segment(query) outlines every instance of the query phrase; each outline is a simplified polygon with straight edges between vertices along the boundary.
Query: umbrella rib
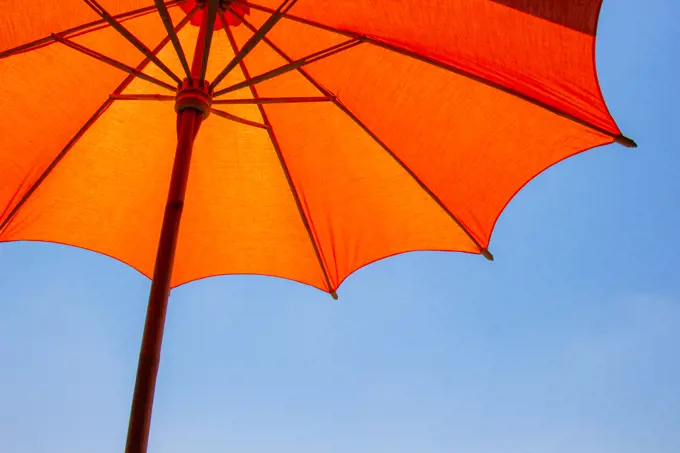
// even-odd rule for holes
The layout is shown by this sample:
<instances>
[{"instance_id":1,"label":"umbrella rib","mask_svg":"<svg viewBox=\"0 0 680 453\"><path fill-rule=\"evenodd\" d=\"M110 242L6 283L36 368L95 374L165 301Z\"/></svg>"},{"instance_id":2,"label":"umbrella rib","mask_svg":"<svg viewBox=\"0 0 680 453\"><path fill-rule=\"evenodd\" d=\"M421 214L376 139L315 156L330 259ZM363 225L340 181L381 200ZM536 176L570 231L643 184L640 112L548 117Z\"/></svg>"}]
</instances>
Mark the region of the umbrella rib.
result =
<instances>
[{"instance_id":1,"label":"umbrella rib","mask_svg":"<svg viewBox=\"0 0 680 453\"><path fill-rule=\"evenodd\" d=\"M156 94L112 94L111 96L113 100L130 100L169 101L175 101L176 97L175 96Z\"/></svg>"},{"instance_id":2,"label":"umbrella rib","mask_svg":"<svg viewBox=\"0 0 680 453\"><path fill-rule=\"evenodd\" d=\"M169 84L146 74L139 70L107 56L67 39L54 35L55 40L75 50L112 66L140 78L157 85L170 91L176 91L176 88Z\"/></svg>"},{"instance_id":3,"label":"umbrella rib","mask_svg":"<svg viewBox=\"0 0 680 453\"><path fill-rule=\"evenodd\" d=\"M32 50L54 43L55 41L51 33L50 35L0 52L0 59L5 58L20 53ZM54 34L65 37L72 37L100 30L111 25L103 19L89 22ZM112 17L121 22L144 16L156 12L156 6L149 6L118 14ZM189 0L172 0L165 3L166 7L175 7Z\"/></svg>"},{"instance_id":4,"label":"umbrella rib","mask_svg":"<svg viewBox=\"0 0 680 453\"><path fill-rule=\"evenodd\" d=\"M188 79L192 77L185 53L180 42L177 34L175 31L173 22L165 3L161 0L154 0L154 3L159 14L178 57ZM199 6L195 6L193 10L188 14L193 15Z\"/></svg>"},{"instance_id":5,"label":"umbrella rib","mask_svg":"<svg viewBox=\"0 0 680 453\"><path fill-rule=\"evenodd\" d=\"M299 73L303 76L320 91L325 95L332 98L332 102L358 125L363 130L389 155L399 164L402 168L455 223L463 231L479 250L482 255L489 260L493 260L493 256L461 221L455 216L426 184L378 137L355 115L343 104L318 82L306 71L302 68L298 68ZM289 56L269 39L263 40L274 51L287 61L294 61ZM250 29L253 25L242 19L243 23Z\"/></svg>"},{"instance_id":6,"label":"umbrella rib","mask_svg":"<svg viewBox=\"0 0 680 453\"><path fill-rule=\"evenodd\" d=\"M225 88L214 93L215 97L239 90L245 87L257 84L292 71L296 69L352 48L362 42L360 39L353 38L325 49L316 52L284 65L254 77L244 80L244 81Z\"/></svg>"},{"instance_id":7,"label":"umbrella rib","mask_svg":"<svg viewBox=\"0 0 680 453\"><path fill-rule=\"evenodd\" d=\"M177 83L181 84L182 80L171 70L144 44L133 34L126 28L122 25L112 16L95 0L82 0L88 5L118 32L145 56Z\"/></svg>"},{"instance_id":8,"label":"umbrella rib","mask_svg":"<svg viewBox=\"0 0 680 453\"><path fill-rule=\"evenodd\" d=\"M121 94L124 89L128 87L131 82L135 79L135 75L130 74L113 92L110 96L110 98ZM177 33L182 30L191 19L196 10L194 10L188 14L179 22L175 28L175 32ZM170 37L166 35L151 52L153 55L157 55L168 43L170 41ZM145 57L138 65L135 69L141 73L151 61L150 59Z\"/></svg>"},{"instance_id":9,"label":"umbrella rib","mask_svg":"<svg viewBox=\"0 0 680 453\"><path fill-rule=\"evenodd\" d=\"M219 8L220 0L207 0L207 11L204 11L204 14L207 14L207 19L205 30L203 52L201 61L200 78L199 80L205 80L205 77L207 69L209 55L217 12Z\"/></svg>"},{"instance_id":10,"label":"umbrella rib","mask_svg":"<svg viewBox=\"0 0 680 453\"><path fill-rule=\"evenodd\" d=\"M250 52L265 36L284 15L298 0L284 0L276 10L271 10L271 15L267 20L251 37L235 55L231 61L226 66L216 77L209 87L214 90L217 86ZM223 18L222 13L219 17Z\"/></svg>"},{"instance_id":11,"label":"umbrella rib","mask_svg":"<svg viewBox=\"0 0 680 453\"><path fill-rule=\"evenodd\" d=\"M482 255L488 260L493 261L493 256L489 251L473 234L469 228L462 223L462 222L422 180L374 133L353 113L339 100L334 100L335 105L349 117L375 141L395 162L399 164L402 168L421 188L457 225L469 238L479 250ZM319 89L322 86L318 85Z\"/></svg>"},{"instance_id":12,"label":"umbrella rib","mask_svg":"<svg viewBox=\"0 0 680 453\"><path fill-rule=\"evenodd\" d=\"M334 97L324 96L319 96L317 97L297 97L265 98L263 97L251 99L231 99L213 100L212 105L232 105L255 104L286 104L303 103L326 102L331 101Z\"/></svg>"},{"instance_id":13,"label":"umbrella rib","mask_svg":"<svg viewBox=\"0 0 680 453\"><path fill-rule=\"evenodd\" d=\"M556 108L522 93L457 67L453 66L384 41L357 33L340 29L284 12L283 17L290 20L344 36L357 38L381 48L421 61L456 74L511 95L571 121L572 121L611 138L617 143L629 148L634 148L638 146L635 141L621 134L615 134L601 127ZM231 0L235 2L263 12L273 13L273 9L244 0Z\"/></svg>"},{"instance_id":14,"label":"umbrella rib","mask_svg":"<svg viewBox=\"0 0 680 453\"><path fill-rule=\"evenodd\" d=\"M251 126L262 129L269 129L269 127L266 123L264 124L249 120L243 118L221 110L211 108L210 111L218 116L236 122L246 125Z\"/></svg>"},{"instance_id":15,"label":"umbrella rib","mask_svg":"<svg viewBox=\"0 0 680 453\"><path fill-rule=\"evenodd\" d=\"M0 225L0 233L4 230L22 207L47 177L62 160L68 152L94 123L108 108L112 104L113 100L109 97L76 133L67 144L44 171L36 181L23 196Z\"/></svg>"},{"instance_id":16,"label":"umbrella rib","mask_svg":"<svg viewBox=\"0 0 680 453\"><path fill-rule=\"evenodd\" d=\"M332 286L322 253L313 233L311 222L303 208L302 203L283 155L277 138L262 104L257 104L263 120L267 126L267 130L290 190L295 202L297 210L310 241L321 270L329 292L333 298L337 300L337 296L336 289ZM237 52L237 46L234 37L226 23L224 15L220 12L220 18L230 43L235 53ZM238 64L245 78L249 79L249 73L243 61L239 61ZM255 99L259 98L256 88L251 85L250 88L252 94Z\"/></svg>"},{"instance_id":17,"label":"umbrella rib","mask_svg":"<svg viewBox=\"0 0 680 453\"><path fill-rule=\"evenodd\" d=\"M120 94L136 77L131 74L124 79L114 91L99 108L78 131L32 185L19 201L0 225L0 233L5 229L23 206L70 150L85 133L108 108L113 103L115 96ZM166 36L152 51L154 55L161 51L169 41L169 37ZM191 17L187 16L176 26L177 32L187 24ZM150 61L147 57L143 59L136 69L140 71L144 69Z\"/></svg>"},{"instance_id":18,"label":"umbrella rib","mask_svg":"<svg viewBox=\"0 0 680 453\"><path fill-rule=\"evenodd\" d=\"M286 104L305 103L328 102L332 100L332 97L321 96L317 97L293 97L271 98L260 98L254 99L250 98L234 99L213 100L211 105L244 105L267 104ZM176 96L157 94L114 94L110 96L115 100L132 100L155 101L176 101Z\"/></svg>"}]
</instances>

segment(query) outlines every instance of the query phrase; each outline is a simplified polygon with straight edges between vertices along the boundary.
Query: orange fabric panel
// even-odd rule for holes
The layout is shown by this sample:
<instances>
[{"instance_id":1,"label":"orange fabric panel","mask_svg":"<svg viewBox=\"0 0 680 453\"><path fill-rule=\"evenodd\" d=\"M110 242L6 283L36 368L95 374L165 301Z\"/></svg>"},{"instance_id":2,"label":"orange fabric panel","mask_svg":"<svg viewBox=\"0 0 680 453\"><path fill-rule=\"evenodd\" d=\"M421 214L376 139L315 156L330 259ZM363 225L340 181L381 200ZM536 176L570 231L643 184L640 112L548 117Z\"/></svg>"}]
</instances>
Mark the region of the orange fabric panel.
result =
<instances>
[{"instance_id":1,"label":"orange fabric panel","mask_svg":"<svg viewBox=\"0 0 680 453\"><path fill-rule=\"evenodd\" d=\"M247 126L212 115L203 123L195 144L178 244L172 283L173 287L195 279L224 274L258 274L282 277L301 282L329 291L324 279L321 266L315 255L311 240L305 229L300 215L267 131ZM241 116L248 116L247 109L231 107L228 112Z\"/></svg>"},{"instance_id":2,"label":"orange fabric panel","mask_svg":"<svg viewBox=\"0 0 680 453\"><path fill-rule=\"evenodd\" d=\"M305 69L318 82L333 93L417 175L469 229L481 244L488 245L494 224L508 201L527 181L552 164L585 149L611 142L610 138L510 95L432 65L368 44L362 44L353 49L309 65ZM277 36L296 36L288 41L279 40L275 43L284 49L293 48L298 55L306 53L299 43L316 41L325 32L306 27L292 26L287 22L277 25ZM337 145L350 149L357 146L348 140ZM255 64L258 59L247 59L249 65ZM318 134L327 133L318 128Z\"/></svg>"},{"instance_id":3,"label":"orange fabric panel","mask_svg":"<svg viewBox=\"0 0 680 453\"><path fill-rule=\"evenodd\" d=\"M474 252L480 251L456 224L408 174L400 165L363 130L331 103L268 105L264 107L275 133L319 245L332 283L336 287L353 271L380 258L411 250L452 250ZM263 97L302 92L317 96L322 94L299 74L292 72L282 79L282 87L276 86L280 79L274 79L257 86L258 94ZM258 74L285 62L265 47L260 47L245 59L250 74ZM246 29L238 28L234 32L238 45L242 45L250 35Z\"/></svg>"},{"instance_id":4,"label":"orange fabric panel","mask_svg":"<svg viewBox=\"0 0 680 453\"><path fill-rule=\"evenodd\" d=\"M19 211L2 235L3 240L28 240L49 241L73 245L115 257L148 276L152 273L176 142L175 126L176 115L171 106L160 103L140 101L116 101L75 145Z\"/></svg>"},{"instance_id":5,"label":"orange fabric panel","mask_svg":"<svg viewBox=\"0 0 680 453\"><path fill-rule=\"evenodd\" d=\"M60 44L53 44L36 50L11 56L0 60L0 72L3 82L0 86L0 110L13 112L12 121L0 122L0 135L3 139L0 161L3 179L0 185L0 223L69 141L103 103L111 92L126 78L126 73ZM108 28L74 38L78 43L116 57L122 61L136 66L144 57L112 29ZM130 27L140 32L140 37L149 41L154 34L158 43L162 38L162 25L158 19L151 16L145 16L129 21ZM0 239L4 239L4 233L0 231Z\"/></svg>"},{"instance_id":6,"label":"orange fabric panel","mask_svg":"<svg viewBox=\"0 0 680 453\"><path fill-rule=\"evenodd\" d=\"M305 283L329 291L310 239L305 229L267 131L227 120L211 114L202 124L194 146L184 210L180 228L172 282L173 287L198 279L221 274L260 274L277 276ZM207 75L209 79L219 73L235 54L223 30L213 36ZM215 107L251 121L263 123L258 107L254 105L215 106ZM188 60L192 59L199 28L188 25L178 34ZM181 73L181 67L172 47L168 46L158 55L175 73ZM163 90L137 79L123 93L159 93ZM245 80L238 68L225 79L225 86ZM234 98L253 98L248 88L230 94ZM172 128L157 129L157 134L163 134L175 140L174 124ZM161 78L162 70L150 65L146 73ZM173 102L166 102L161 105L168 111L173 111ZM156 237L157 231L153 230L148 233L140 232L136 234ZM126 248L118 251L118 255L134 253Z\"/></svg>"},{"instance_id":7,"label":"orange fabric panel","mask_svg":"<svg viewBox=\"0 0 680 453\"><path fill-rule=\"evenodd\" d=\"M534 98L615 134L620 133L607 109L597 82L594 51L595 33L601 0L567 1L543 0L458 0L442 2L423 2L419 0L347 0L340 2L334 0L298 1L289 13L319 23L369 36L445 63ZM278 25L271 31L274 39L305 42L305 35L289 34L284 38L283 28ZM253 0L253 4L276 8L280 5L280 0ZM251 17L261 23L262 14L252 11Z\"/></svg>"},{"instance_id":8,"label":"orange fabric panel","mask_svg":"<svg viewBox=\"0 0 680 453\"><path fill-rule=\"evenodd\" d=\"M0 0L0 48L0 52L48 36L52 33L57 33L83 24L101 19L83 0L47 0L20 2L13 0ZM153 5L153 0L97 0L110 14L114 15Z\"/></svg>"}]
</instances>

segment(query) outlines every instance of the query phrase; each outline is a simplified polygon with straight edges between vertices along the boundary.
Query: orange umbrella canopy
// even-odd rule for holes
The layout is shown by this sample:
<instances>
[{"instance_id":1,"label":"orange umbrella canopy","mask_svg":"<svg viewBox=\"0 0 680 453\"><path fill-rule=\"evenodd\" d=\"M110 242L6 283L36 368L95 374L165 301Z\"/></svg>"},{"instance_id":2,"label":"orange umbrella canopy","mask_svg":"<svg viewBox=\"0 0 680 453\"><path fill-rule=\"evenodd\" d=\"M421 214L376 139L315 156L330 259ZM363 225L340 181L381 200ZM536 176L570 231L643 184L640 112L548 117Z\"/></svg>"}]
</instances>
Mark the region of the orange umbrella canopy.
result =
<instances>
[{"instance_id":1,"label":"orange umbrella canopy","mask_svg":"<svg viewBox=\"0 0 680 453\"><path fill-rule=\"evenodd\" d=\"M435 2L412 0L255 0L220 3L207 62L206 81L215 83L210 115L205 118L195 139L171 287L213 275L249 273L276 276L302 282L332 293L351 272L377 259L412 250L439 250L481 253L491 259L488 247L494 225L507 203L528 181L553 164L582 151L616 141L633 147L634 143L622 136L608 111L597 82L594 53L596 28L601 1L533 0L475 0ZM4 2L0 22L0 108L6 119L0 123L0 241L49 241L89 249L125 262L145 275L152 276L177 139L175 92L192 59L205 9L197 9L194 0L165 3L177 40L174 44L153 0L62 0L58 2ZM138 40L135 46L119 32L122 27ZM274 25L263 35L262 25Z\"/></svg>"}]
</instances>

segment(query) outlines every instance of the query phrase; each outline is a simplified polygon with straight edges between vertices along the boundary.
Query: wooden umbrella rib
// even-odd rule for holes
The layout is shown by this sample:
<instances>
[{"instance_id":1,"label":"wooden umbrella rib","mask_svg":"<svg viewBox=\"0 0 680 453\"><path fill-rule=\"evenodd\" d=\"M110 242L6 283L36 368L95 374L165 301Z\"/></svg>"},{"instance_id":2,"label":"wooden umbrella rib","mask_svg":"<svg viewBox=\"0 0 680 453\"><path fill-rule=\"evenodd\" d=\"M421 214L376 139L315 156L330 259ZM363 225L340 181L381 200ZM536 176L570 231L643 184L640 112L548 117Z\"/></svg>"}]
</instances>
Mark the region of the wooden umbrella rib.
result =
<instances>
[{"instance_id":1,"label":"wooden umbrella rib","mask_svg":"<svg viewBox=\"0 0 680 453\"><path fill-rule=\"evenodd\" d=\"M71 39L72 39L105 29L110 28L110 25L107 23L102 21L103 23L99 25L80 31L78 31L66 34L64 33L56 33L57 35ZM142 14L133 16L129 16L123 19L121 19L118 21L122 24L132 20L146 16L153 13L153 10ZM49 37L49 42L44 45L50 44L55 42L51 35Z\"/></svg>"},{"instance_id":2,"label":"wooden umbrella rib","mask_svg":"<svg viewBox=\"0 0 680 453\"><path fill-rule=\"evenodd\" d=\"M314 97L292 97L270 98L264 98L228 99L214 99L212 102L213 105L232 105L255 104L285 104L306 103L325 102L332 101L333 97L323 96L318 96Z\"/></svg>"},{"instance_id":3,"label":"wooden umbrella rib","mask_svg":"<svg viewBox=\"0 0 680 453\"><path fill-rule=\"evenodd\" d=\"M90 22L55 33L54 34L65 37L72 37L77 36L106 28L111 25L103 19L98 20ZM36 49L55 42L54 38L50 35L0 52L0 59L28 51ZM149 6L118 14L113 16L117 21L122 22L144 16L156 12L156 6ZM172 0L165 3L166 7L175 7L189 0Z\"/></svg>"},{"instance_id":4,"label":"wooden umbrella rib","mask_svg":"<svg viewBox=\"0 0 680 453\"><path fill-rule=\"evenodd\" d=\"M171 70L144 44L133 34L112 16L95 0L82 0L90 7L136 48L146 57L176 82L179 84L183 81Z\"/></svg>"},{"instance_id":5,"label":"wooden umbrella rib","mask_svg":"<svg viewBox=\"0 0 680 453\"><path fill-rule=\"evenodd\" d=\"M222 80L243 60L262 39L298 0L284 0L277 10L271 10L271 15L267 20L253 35L235 55L222 71L218 74L211 84L211 89L215 89Z\"/></svg>"},{"instance_id":6,"label":"wooden umbrella rib","mask_svg":"<svg viewBox=\"0 0 680 453\"><path fill-rule=\"evenodd\" d=\"M287 73L306 65L337 54L345 50L348 50L362 42L360 39L353 38L349 40L311 54L254 77L244 80L244 81L225 88L214 93L215 97L223 95L243 88L249 86L264 82L273 78Z\"/></svg>"},{"instance_id":7,"label":"wooden umbrella rib","mask_svg":"<svg viewBox=\"0 0 680 453\"><path fill-rule=\"evenodd\" d=\"M482 246L481 242L472 234L471 230L466 227L428 186L374 133L354 114L343 104L326 89L320 84L303 68L298 68L299 73L303 76L322 93L327 96L332 98L332 102L358 125L363 130L402 168L455 223L467 236L479 250L479 251L487 260L493 261L493 256L486 247ZM287 61L294 61L288 55L269 39L263 40L274 51ZM244 25L252 30L253 25L244 19L243 20Z\"/></svg>"},{"instance_id":8,"label":"wooden umbrella rib","mask_svg":"<svg viewBox=\"0 0 680 453\"><path fill-rule=\"evenodd\" d=\"M219 7L219 0L206 0L207 7L207 11L204 11L204 14L207 14L206 31L204 37L204 49L201 62L200 76L200 80L205 80L205 77L207 69L209 54L209 50L211 46L212 38L214 29L214 25Z\"/></svg>"},{"instance_id":9,"label":"wooden umbrella rib","mask_svg":"<svg viewBox=\"0 0 680 453\"><path fill-rule=\"evenodd\" d=\"M374 133L353 113L339 100L334 100L335 105L349 117L375 141L393 160L399 164L402 168L421 188L457 225L468 237L475 245L486 259L493 261L494 258L487 248L482 245L480 241L476 238L468 227L463 224L463 223L421 179Z\"/></svg>"},{"instance_id":10,"label":"wooden umbrella rib","mask_svg":"<svg viewBox=\"0 0 680 453\"><path fill-rule=\"evenodd\" d=\"M232 114L221 110L211 108L210 111L216 115L226 119L246 125L262 129L268 129L268 125L249 120Z\"/></svg>"},{"instance_id":11,"label":"wooden umbrella rib","mask_svg":"<svg viewBox=\"0 0 680 453\"><path fill-rule=\"evenodd\" d=\"M130 74L118 86L108 98L115 100L116 96L122 95L122 91L125 90L136 77L134 74ZM175 32L177 33L184 28L191 19L196 10L194 10L180 21L175 28ZM158 55L161 50L170 42L170 38L167 34L151 52L155 55ZM150 62L149 58L145 58L134 68L138 71L143 71Z\"/></svg>"},{"instance_id":12,"label":"wooden umbrella rib","mask_svg":"<svg viewBox=\"0 0 680 453\"><path fill-rule=\"evenodd\" d=\"M114 100L119 100L124 101L128 100L159 101L175 101L176 97L175 96L156 94L112 94L111 97Z\"/></svg>"},{"instance_id":13,"label":"wooden umbrella rib","mask_svg":"<svg viewBox=\"0 0 680 453\"><path fill-rule=\"evenodd\" d=\"M112 99L109 98L104 102L78 131L61 151L57 155L39 177L31 186L21 199L10 212L3 222L0 225L0 232L2 232L8 225L25 203L33 194L69 151L77 142L82 136L106 110L112 104Z\"/></svg>"},{"instance_id":14,"label":"wooden umbrella rib","mask_svg":"<svg viewBox=\"0 0 680 453\"><path fill-rule=\"evenodd\" d=\"M121 94L123 90L127 88L129 84L137 77L131 73L114 91L109 97L114 97ZM189 22L196 11L195 10L188 14L179 22L175 28L175 32L177 33L185 27ZM161 50L170 42L170 38L167 34L157 45L154 49L151 50L153 55L158 55ZM150 59L145 57L137 66L135 70L142 72L150 62Z\"/></svg>"},{"instance_id":15,"label":"wooden umbrella rib","mask_svg":"<svg viewBox=\"0 0 680 453\"><path fill-rule=\"evenodd\" d=\"M281 150L280 145L264 108L262 104L257 104L261 115L267 127L268 133L292 195L299 215L306 231L316 257L329 292L332 298L337 300L338 296L335 289L331 283L326 265L319 246L314 236L310 220L305 212L303 208L302 203L286 162ZM226 23L223 13L220 13L220 17L231 46L236 54L238 48L234 38L229 28ZM249 79L249 73L243 61L238 64L244 77ZM256 88L251 85L250 88L252 94L255 99L259 98Z\"/></svg>"},{"instance_id":16,"label":"wooden umbrella rib","mask_svg":"<svg viewBox=\"0 0 680 453\"><path fill-rule=\"evenodd\" d=\"M116 68L121 70L171 91L176 91L176 88L169 84L153 77L143 72L105 55L57 35L53 35L55 40L73 49L98 60L108 64Z\"/></svg>"},{"instance_id":17,"label":"wooden umbrella rib","mask_svg":"<svg viewBox=\"0 0 680 453\"><path fill-rule=\"evenodd\" d=\"M166 5L162 0L153 0L169 37L172 43L187 78L191 78L190 70L185 53L182 47L177 34L175 31L173 22ZM193 15L198 8L196 5L193 10L189 14Z\"/></svg>"},{"instance_id":18,"label":"wooden umbrella rib","mask_svg":"<svg viewBox=\"0 0 680 453\"><path fill-rule=\"evenodd\" d=\"M617 143L629 148L638 147L635 141L621 134L615 134L603 128L522 93L462 69L384 41L368 36L327 25L284 12L282 16L286 19L345 36L359 38L378 47L427 63L506 93L537 106L543 109L588 128L611 138ZM274 11L270 8L244 0L231 0L235 2L263 12L270 13Z\"/></svg>"}]
</instances>

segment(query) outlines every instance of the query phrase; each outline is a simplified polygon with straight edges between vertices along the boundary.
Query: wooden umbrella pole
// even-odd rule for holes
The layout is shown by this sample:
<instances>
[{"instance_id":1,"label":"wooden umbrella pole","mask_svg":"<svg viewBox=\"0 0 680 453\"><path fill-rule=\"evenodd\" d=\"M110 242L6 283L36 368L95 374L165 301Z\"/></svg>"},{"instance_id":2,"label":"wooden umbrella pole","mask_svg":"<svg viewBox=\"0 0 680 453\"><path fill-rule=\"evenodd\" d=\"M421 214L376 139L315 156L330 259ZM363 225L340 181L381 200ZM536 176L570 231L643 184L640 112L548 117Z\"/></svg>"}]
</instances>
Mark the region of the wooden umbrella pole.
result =
<instances>
[{"instance_id":1,"label":"wooden umbrella pole","mask_svg":"<svg viewBox=\"0 0 680 453\"><path fill-rule=\"evenodd\" d=\"M147 453L154 393L159 366L162 342L175 253L189 172L190 163L194 140L204 116L209 111L210 97L209 85L199 78L204 74L205 63L209 51L210 39L206 39L206 34L212 33L212 26L207 26L209 15L206 8L197 41L192 68L192 79L185 80L178 90L177 99L177 128L178 140L171 177L169 190L156 257L136 378L126 444L125 453Z\"/></svg>"},{"instance_id":2,"label":"wooden umbrella pole","mask_svg":"<svg viewBox=\"0 0 680 453\"><path fill-rule=\"evenodd\" d=\"M166 205L149 299L134 391L125 453L146 453L148 441L154 393L159 365L162 341L174 259L192 148L196 121L202 114L194 109L186 109L178 114L179 137L171 179L169 195Z\"/></svg>"}]
</instances>

